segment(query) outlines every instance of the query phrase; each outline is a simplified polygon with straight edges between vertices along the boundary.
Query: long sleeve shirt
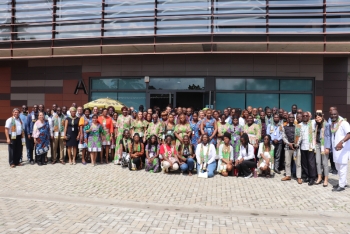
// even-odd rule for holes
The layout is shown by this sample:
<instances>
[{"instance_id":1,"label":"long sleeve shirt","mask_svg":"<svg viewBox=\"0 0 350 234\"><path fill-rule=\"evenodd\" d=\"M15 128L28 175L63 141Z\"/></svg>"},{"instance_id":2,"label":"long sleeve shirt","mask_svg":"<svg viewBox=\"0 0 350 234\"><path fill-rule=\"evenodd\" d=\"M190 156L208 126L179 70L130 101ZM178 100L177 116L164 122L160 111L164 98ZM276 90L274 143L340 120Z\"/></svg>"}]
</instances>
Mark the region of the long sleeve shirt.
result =
<instances>
[{"instance_id":1,"label":"long sleeve shirt","mask_svg":"<svg viewBox=\"0 0 350 234\"><path fill-rule=\"evenodd\" d=\"M27 125L27 133L28 135L32 135L33 131L34 123L35 125L36 120L38 120L38 116L39 112L36 112L36 114L33 110L29 115L28 113L26 125ZM34 119L35 121L33 122L32 120ZM33 115L34 117L34 118L32 117Z\"/></svg>"},{"instance_id":2,"label":"long sleeve shirt","mask_svg":"<svg viewBox=\"0 0 350 234\"><path fill-rule=\"evenodd\" d=\"M240 150L238 160L242 159L243 158L246 162L246 160L250 160L255 158L254 151L254 147L250 144L248 144L248 152L247 154L246 148L241 145L240 148Z\"/></svg>"},{"instance_id":3,"label":"long sleeve shirt","mask_svg":"<svg viewBox=\"0 0 350 234\"><path fill-rule=\"evenodd\" d=\"M268 124L266 131L267 134L270 135L272 141L275 140L281 141L283 136L282 134L283 128L280 123L276 124L274 123L269 125Z\"/></svg>"},{"instance_id":4,"label":"long sleeve shirt","mask_svg":"<svg viewBox=\"0 0 350 234\"><path fill-rule=\"evenodd\" d=\"M214 145L212 144L207 143L206 145L203 145L203 154L206 154L207 150L208 152L208 148L209 146L208 160L208 164L210 164L215 161L216 155L216 151ZM197 145L196 151L196 155L197 163L201 164L201 153L202 143L201 143Z\"/></svg>"},{"instance_id":5,"label":"long sleeve shirt","mask_svg":"<svg viewBox=\"0 0 350 234\"><path fill-rule=\"evenodd\" d=\"M292 143L298 146L299 146L302 138L301 139L301 135L297 140L297 142L295 142L296 140L295 135L296 137L296 126L294 125L291 126L287 125L288 126L284 126L283 131L283 141L285 144L289 144ZM302 134L301 131L300 134Z\"/></svg>"},{"instance_id":6,"label":"long sleeve shirt","mask_svg":"<svg viewBox=\"0 0 350 234\"><path fill-rule=\"evenodd\" d=\"M27 133L27 116L29 115L21 113L20 113L19 117L21 120L24 126L24 131L26 135Z\"/></svg>"},{"instance_id":7,"label":"long sleeve shirt","mask_svg":"<svg viewBox=\"0 0 350 234\"><path fill-rule=\"evenodd\" d=\"M310 132L309 125L310 124L302 122L301 125L301 150L310 150L314 149L313 141L315 136L315 125L311 123L312 129L311 133L308 132ZM309 136L310 134L311 134L310 139Z\"/></svg>"}]
</instances>

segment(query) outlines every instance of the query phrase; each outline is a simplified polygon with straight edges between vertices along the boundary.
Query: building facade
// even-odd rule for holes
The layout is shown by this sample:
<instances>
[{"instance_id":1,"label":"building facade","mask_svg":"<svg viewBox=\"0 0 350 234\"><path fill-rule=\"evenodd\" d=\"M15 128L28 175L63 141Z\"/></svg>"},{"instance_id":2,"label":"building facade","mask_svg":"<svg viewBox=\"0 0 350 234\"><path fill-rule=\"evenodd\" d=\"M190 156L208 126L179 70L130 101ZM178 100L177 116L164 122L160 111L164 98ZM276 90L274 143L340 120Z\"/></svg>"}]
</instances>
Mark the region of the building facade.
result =
<instances>
[{"instance_id":1,"label":"building facade","mask_svg":"<svg viewBox=\"0 0 350 234\"><path fill-rule=\"evenodd\" d=\"M2 110L0 120L3 126L13 108L26 104L30 106L42 103L48 106L54 104L70 106L73 101L79 104L101 97L111 97L136 108L141 104L147 107L157 105L162 107L170 103L174 106L191 106L199 108L208 105L220 110L227 106L244 108L248 105L278 107L289 109L293 103L306 110L314 111L321 108L326 113L330 105L337 106L342 116L350 115L350 58L350 3L344 0L238 1L218 0L131 0L127 1L111 0L5 0L0 2L0 94ZM0 138L4 139L2 126Z\"/></svg>"}]
</instances>

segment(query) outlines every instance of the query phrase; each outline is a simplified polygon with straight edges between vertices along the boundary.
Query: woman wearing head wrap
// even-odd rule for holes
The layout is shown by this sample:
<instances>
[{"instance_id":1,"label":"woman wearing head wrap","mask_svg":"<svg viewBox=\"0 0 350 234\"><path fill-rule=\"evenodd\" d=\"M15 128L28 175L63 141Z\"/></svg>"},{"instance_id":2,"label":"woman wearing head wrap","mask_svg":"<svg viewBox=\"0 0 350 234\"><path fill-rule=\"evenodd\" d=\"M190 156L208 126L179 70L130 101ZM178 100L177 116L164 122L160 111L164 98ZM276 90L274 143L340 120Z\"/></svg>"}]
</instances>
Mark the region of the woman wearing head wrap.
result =
<instances>
[{"instance_id":1,"label":"woman wearing head wrap","mask_svg":"<svg viewBox=\"0 0 350 234\"><path fill-rule=\"evenodd\" d=\"M80 134L79 129L79 118L77 118L76 113L76 108L71 106L70 111L71 116L66 118L65 123L65 127L64 134L66 142L67 152L68 150L69 164L71 165L76 164L75 160L77 153L77 149L79 141Z\"/></svg>"}]
</instances>

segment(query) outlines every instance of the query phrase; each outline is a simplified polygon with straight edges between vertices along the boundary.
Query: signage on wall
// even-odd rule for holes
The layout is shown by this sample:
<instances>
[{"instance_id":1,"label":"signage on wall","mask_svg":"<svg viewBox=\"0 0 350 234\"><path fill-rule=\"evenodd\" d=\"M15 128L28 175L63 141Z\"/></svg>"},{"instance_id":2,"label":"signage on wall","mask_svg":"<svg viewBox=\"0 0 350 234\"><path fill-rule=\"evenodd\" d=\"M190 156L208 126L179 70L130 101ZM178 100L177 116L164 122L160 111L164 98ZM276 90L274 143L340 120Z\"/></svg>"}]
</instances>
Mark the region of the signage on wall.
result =
<instances>
[{"instance_id":1,"label":"signage on wall","mask_svg":"<svg viewBox=\"0 0 350 234\"><path fill-rule=\"evenodd\" d=\"M84 82L81 78L81 80L79 80L75 89L74 95L75 94L77 95L79 92L79 90L83 90L85 95L86 93L87 95L87 90Z\"/></svg>"}]
</instances>

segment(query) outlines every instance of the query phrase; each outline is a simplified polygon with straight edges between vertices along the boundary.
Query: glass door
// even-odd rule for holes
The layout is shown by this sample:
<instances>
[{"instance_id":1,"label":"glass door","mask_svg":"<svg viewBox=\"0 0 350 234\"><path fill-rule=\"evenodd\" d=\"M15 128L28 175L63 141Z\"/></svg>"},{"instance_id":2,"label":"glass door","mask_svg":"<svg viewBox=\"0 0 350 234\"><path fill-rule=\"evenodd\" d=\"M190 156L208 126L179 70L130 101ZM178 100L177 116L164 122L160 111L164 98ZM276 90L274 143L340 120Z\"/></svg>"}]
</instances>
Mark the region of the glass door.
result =
<instances>
[{"instance_id":1,"label":"glass door","mask_svg":"<svg viewBox=\"0 0 350 234\"><path fill-rule=\"evenodd\" d=\"M170 104L173 108L174 102L174 93L172 92L164 92L160 93L156 92L152 92L148 95L150 95L149 101L150 99L150 103L149 107L152 108L153 108L156 106L163 110Z\"/></svg>"}]
</instances>

